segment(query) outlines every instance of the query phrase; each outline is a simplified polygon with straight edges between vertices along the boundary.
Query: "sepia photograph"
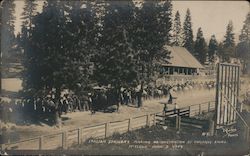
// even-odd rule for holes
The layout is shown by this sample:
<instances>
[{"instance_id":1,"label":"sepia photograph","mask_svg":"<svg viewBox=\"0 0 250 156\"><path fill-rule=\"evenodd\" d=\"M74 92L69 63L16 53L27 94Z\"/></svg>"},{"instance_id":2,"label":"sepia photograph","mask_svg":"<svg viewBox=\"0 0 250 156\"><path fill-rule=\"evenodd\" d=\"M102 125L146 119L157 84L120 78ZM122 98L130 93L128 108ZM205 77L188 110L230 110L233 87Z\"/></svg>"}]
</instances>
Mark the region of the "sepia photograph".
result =
<instances>
[{"instance_id":1,"label":"sepia photograph","mask_svg":"<svg viewBox=\"0 0 250 156\"><path fill-rule=\"evenodd\" d=\"M65 156L102 155L125 155L202 156L250 156L250 4L247 0L213 1L197 0L193 1L175 0L1 0L0 5L0 33L1 37L0 84L0 155L61 155Z\"/></svg>"}]
</instances>

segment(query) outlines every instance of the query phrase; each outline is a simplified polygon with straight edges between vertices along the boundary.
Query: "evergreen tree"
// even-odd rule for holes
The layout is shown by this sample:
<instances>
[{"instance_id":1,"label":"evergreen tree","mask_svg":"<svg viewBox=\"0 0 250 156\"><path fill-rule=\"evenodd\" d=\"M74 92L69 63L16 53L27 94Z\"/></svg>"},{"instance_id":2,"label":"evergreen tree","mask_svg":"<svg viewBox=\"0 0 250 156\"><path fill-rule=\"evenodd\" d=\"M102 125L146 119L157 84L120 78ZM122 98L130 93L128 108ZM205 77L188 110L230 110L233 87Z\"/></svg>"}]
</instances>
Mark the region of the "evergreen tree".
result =
<instances>
[{"instance_id":1,"label":"evergreen tree","mask_svg":"<svg viewBox=\"0 0 250 156\"><path fill-rule=\"evenodd\" d=\"M32 20L34 16L35 16L37 12L36 11L37 3L36 5L35 0L25 0L23 11L21 15L22 16L21 19L23 20L22 23L21 34L18 35L17 39L19 51L22 51L24 49L27 51L29 48L29 39L28 39L30 36L31 35L30 32L32 28ZM19 57L22 58L22 56Z\"/></svg>"},{"instance_id":2,"label":"evergreen tree","mask_svg":"<svg viewBox=\"0 0 250 156\"><path fill-rule=\"evenodd\" d=\"M104 18L105 16L106 10L105 10L107 6L106 7L107 3L104 1L95 1L93 5L93 10L96 14L95 19L94 17L95 24L96 22L95 28L94 28L97 33L98 31L96 38L97 41L102 34L101 33L101 32L103 29Z\"/></svg>"},{"instance_id":3,"label":"evergreen tree","mask_svg":"<svg viewBox=\"0 0 250 156\"><path fill-rule=\"evenodd\" d=\"M132 56L132 51L130 48L132 29L131 25L133 21L134 5L132 1L117 2L113 1L110 1L105 4L105 12L103 24L103 28L100 39L98 43L98 49L99 53L95 57L94 61L95 63L94 78L101 84L107 85L110 84L118 89L122 86L126 86L135 82L132 81L136 78L136 72L134 68Z\"/></svg>"},{"instance_id":4,"label":"evergreen tree","mask_svg":"<svg viewBox=\"0 0 250 156\"><path fill-rule=\"evenodd\" d=\"M95 35L96 37L94 26L96 25L94 22L95 14L89 1L59 1L47 0L43 8L43 11L34 17L32 21L34 27L30 30L31 36L25 38L23 43L27 43L24 49L25 53L25 71L24 88L31 91L35 90L37 92L31 92L31 96L37 96L32 94L44 90L50 90L56 87L57 97L58 98L61 89L66 88L74 91L78 90L80 85L82 90L89 86L90 76L92 72L91 67L92 65L90 61L91 55L96 55L95 46Z\"/></svg>"},{"instance_id":5,"label":"evergreen tree","mask_svg":"<svg viewBox=\"0 0 250 156\"><path fill-rule=\"evenodd\" d=\"M158 10L159 8L158 24L162 26L164 28L160 28L160 32L161 32L159 37L163 38L163 39L165 43L166 44L170 45L171 41L172 36L173 37L171 33L170 33L172 29L172 8L173 8L171 0L167 0L162 3L160 1L157 6Z\"/></svg>"},{"instance_id":6,"label":"evergreen tree","mask_svg":"<svg viewBox=\"0 0 250 156\"><path fill-rule=\"evenodd\" d=\"M0 78L2 78L2 70L3 72L2 68L3 70L2 63L2 47L1 49L2 46L0 42L0 59L1 57L0 62ZM2 2L0 2L0 27L2 30ZM0 37L2 40L1 36L2 38L2 34L0 30ZM0 88L2 88L2 82L0 82Z\"/></svg>"},{"instance_id":7,"label":"evergreen tree","mask_svg":"<svg viewBox=\"0 0 250 156\"><path fill-rule=\"evenodd\" d=\"M72 78L71 83L72 81L74 85L70 87L74 90L75 84L81 84L83 90L84 89L89 86L90 81L90 77L92 73L91 67L92 65L91 60L91 56L96 56L96 49L97 43L96 45L97 40L96 39L97 33L95 27L97 25L95 19L97 15L96 14L93 9L93 5L88 1L82 1L84 2L78 1L72 1L70 5L72 6L70 10L69 11L69 17L68 17L70 22L67 23L67 31L70 35L70 41L68 41L68 43L67 48L68 46L70 53L71 51L70 57L75 61L69 61L73 64L69 65L69 67L74 67L71 72L75 74Z\"/></svg>"},{"instance_id":8,"label":"evergreen tree","mask_svg":"<svg viewBox=\"0 0 250 156\"><path fill-rule=\"evenodd\" d=\"M22 25L22 27L27 27L25 28L29 29L31 28L31 24L32 18L36 15L36 11L37 3L36 5L35 0L25 0L24 8L23 8L24 10L21 15L22 15L22 18L21 19L23 20Z\"/></svg>"},{"instance_id":9,"label":"evergreen tree","mask_svg":"<svg viewBox=\"0 0 250 156\"><path fill-rule=\"evenodd\" d=\"M172 40L173 38L172 44L176 46L183 46L183 38L182 34L183 36L181 24L179 11L177 11L175 15L173 26L173 35Z\"/></svg>"},{"instance_id":10,"label":"evergreen tree","mask_svg":"<svg viewBox=\"0 0 250 156\"><path fill-rule=\"evenodd\" d=\"M148 1L144 1L141 6L141 8L136 8L136 16L134 24L134 28L132 49L134 49L135 53L135 57L138 74L138 81L141 86L141 93L145 82L149 83L149 82L153 80L157 77L156 73L158 65L164 61L164 58L169 58L169 51L163 50L164 45L169 44L171 36L170 31L172 26L171 15L172 9L172 5L171 1L164 1L164 3L160 2Z\"/></svg>"},{"instance_id":11,"label":"evergreen tree","mask_svg":"<svg viewBox=\"0 0 250 156\"><path fill-rule=\"evenodd\" d=\"M249 12L246 17L246 20L244 22L243 29L242 27L241 33L239 37L240 42L238 44L236 49L236 53L237 57L241 58L241 59L243 63L243 72L245 73L250 72L246 70L247 63L248 64L250 64L249 62L250 58L250 12Z\"/></svg>"},{"instance_id":12,"label":"evergreen tree","mask_svg":"<svg viewBox=\"0 0 250 156\"><path fill-rule=\"evenodd\" d=\"M138 62L138 67L140 67L140 73L145 75L140 77L149 81L154 74L154 70L157 65L157 63L163 61L162 58L166 58L169 56L169 52L162 50L164 45L170 43L170 37L171 39L170 33L172 25L171 17L172 7L171 1L165 1L164 3L149 1L145 1L141 8L137 8L136 14L135 25L135 30L133 39L134 39L133 45L133 49L137 52Z\"/></svg>"},{"instance_id":13,"label":"evergreen tree","mask_svg":"<svg viewBox=\"0 0 250 156\"><path fill-rule=\"evenodd\" d=\"M193 46L194 48L193 33L191 19L191 14L189 9L187 9L185 20L183 26L184 42L184 47L188 49L187 50L191 52L192 53L194 53L194 49Z\"/></svg>"},{"instance_id":14,"label":"evergreen tree","mask_svg":"<svg viewBox=\"0 0 250 156\"><path fill-rule=\"evenodd\" d=\"M13 52L12 49L14 46L15 40L14 29L15 15L14 17L15 9L15 5L14 0L6 0L2 2L2 8L1 31L1 47L2 57L5 58L3 61L6 61L11 58L12 52ZM5 62L2 63L5 64Z\"/></svg>"},{"instance_id":15,"label":"evergreen tree","mask_svg":"<svg viewBox=\"0 0 250 156\"><path fill-rule=\"evenodd\" d=\"M141 83L142 90L144 81L149 82L152 78L156 68L162 60L169 56L169 52L163 50L163 46L170 43L171 17L172 6L171 1L159 2L144 1L141 8L136 8L132 1L115 2L115 1L96 2L84 1L65 1L61 2L52 0L46 0L42 12L36 15L32 20L31 24L35 26L30 28L30 36L25 38L23 43L27 43L28 46L24 46L25 56L24 88L31 93L31 96L42 91L56 88L56 92L59 94L62 88L67 88L74 90L77 84L81 83L81 86L87 86L92 79L100 84L106 85L110 84L118 89L122 86L135 86ZM94 62L94 71L92 76L91 69L91 62Z\"/></svg>"},{"instance_id":16,"label":"evergreen tree","mask_svg":"<svg viewBox=\"0 0 250 156\"><path fill-rule=\"evenodd\" d=\"M212 62L214 61L214 56L217 55L218 45L218 43L215 37L215 35L212 35L210 41L209 40L208 51L209 61Z\"/></svg>"},{"instance_id":17,"label":"evergreen tree","mask_svg":"<svg viewBox=\"0 0 250 156\"><path fill-rule=\"evenodd\" d=\"M103 19L103 26L98 44L99 52L95 57L94 61L95 65L94 76L100 84L111 84L118 88L122 86L136 86L136 84L141 84L142 89L145 81L149 82L154 74L154 70L158 61L169 54L169 53L162 50L164 45L170 41L171 19L171 15L172 5L170 1L167 1L163 3L157 2L146 1L142 3L142 8L135 8L133 1L116 2L112 1L105 4L105 15Z\"/></svg>"},{"instance_id":18,"label":"evergreen tree","mask_svg":"<svg viewBox=\"0 0 250 156\"><path fill-rule=\"evenodd\" d=\"M222 50L221 54L223 61L227 61L227 63L230 59L230 57L234 57L235 55L235 39L234 35L235 35L233 32L233 24L231 20L227 26L226 35L224 36L225 38L223 42L223 52Z\"/></svg>"},{"instance_id":19,"label":"evergreen tree","mask_svg":"<svg viewBox=\"0 0 250 156\"><path fill-rule=\"evenodd\" d=\"M203 64L206 62L207 58L207 46L205 40L203 36L203 32L202 32L201 28L198 28L197 35L194 48L195 52L196 55L195 55L198 60Z\"/></svg>"},{"instance_id":20,"label":"evergreen tree","mask_svg":"<svg viewBox=\"0 0 250 156\"><path fill-rule=\"evenodd\" d=\"M233 24L231 20L227 26L226 35L225 36L225 40L223 42L225 48L230 47L236 46L235 45L235 39L234 35L235 35L233 32Z\"/></svg>"},{"instance_id":21,"label":"evergreen tree","mask_svg":"<svg viewBox=\"0 0 250 156\"><path fill-rule=\"evenodd\" d=\"M239 37L240 42L249 41L250 39L250 11L247 15L243 25L243 27L241 31L241 33Z\"/></svg>"},{"instance_id":22,"label":"evergreen tree","mask_svg":"<svg viewBox=\"0 0 250 156\"><path fill-rule=\"evenodd\" d=\"M2 27L2 2L0 2L0 16L1 14L0 19L0 27ZM0 33L1 35L1 30ZM0 44L0 46L1 46L1 45Z\"/></svg>"},{"instance_id":23,"label":"evergreen tree","mask_svg":"<svg viewBox=\"0 0 250 156\"><path fill-rule=\"evenodd\" d=\"M225 52L223 51L225 50L223 44L223 42L219 42L218 47L218 55L221 61L223 59L222 55L223 56Z\"/></svg>"},{"instance_id":24,"label":"evergreen tree","mask_svg":"<svg viewBox=\"0 0 250 156\"><path fill-rule=\"evenodd\" d=\"M28 43L24 50L25 58L24 65L25 69L24 74L24 87L25 91L29 91L31 94L31 96L35 96L34 94L42 90L50 90L56 87L57 97L58 98L61 88L65 83L69 82L69 76L66 74L68 69L66 64L69 62L69 58L67 56L67 47L65 44L68 40L67 36L68 34L66 29L65 18L62 10L58 9L58 1L46 1L42 12L34 17L32 24L34 24L34 28L29 31L32 35L25 39L24 43Z\"/></svg>"}]
</instances>

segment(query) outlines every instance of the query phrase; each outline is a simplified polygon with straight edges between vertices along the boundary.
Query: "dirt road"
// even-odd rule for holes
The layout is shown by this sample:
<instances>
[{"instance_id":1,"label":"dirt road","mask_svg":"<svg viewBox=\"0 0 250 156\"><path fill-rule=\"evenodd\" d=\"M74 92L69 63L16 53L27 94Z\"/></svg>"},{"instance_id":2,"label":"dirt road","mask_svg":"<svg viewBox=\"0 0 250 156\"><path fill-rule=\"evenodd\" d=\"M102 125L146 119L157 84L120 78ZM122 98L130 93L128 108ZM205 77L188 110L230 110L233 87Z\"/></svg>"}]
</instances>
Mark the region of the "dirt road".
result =
<instances>
[{"instance_id":1,"label":"dirt road","mask_svg":"<svg viewBox=\"0 0 250 156\"><path fill-rule=\"evenodd\" d=\"M22 139L21 140L38 136L52 134L70 129L87 126L89 125L93 125L110 121L115 121L120 120L127 119L131 117L138 116L149 113L153 113L162 111L164 105L159 102L165 102L167 99L156 99L144 101L143 108L136 108L133 106L121 106L119 112L109 113L98 112L92 116L90 112L79 112L69 113L65 115L62 115L62 124L61 128L53 126L49 126L45 124L37 125L34 124L26 126L22 126L11 124L6 125L14 128L12 130L12 134L15 134L15 136L18 136L18 140ZM178 95L177 102L180 108L188 105L197 104L209 101L214 101L215 97L215 90L191 90L193 91L188 91L184 93L179 93Z\"/></svg>"}]
</instances>

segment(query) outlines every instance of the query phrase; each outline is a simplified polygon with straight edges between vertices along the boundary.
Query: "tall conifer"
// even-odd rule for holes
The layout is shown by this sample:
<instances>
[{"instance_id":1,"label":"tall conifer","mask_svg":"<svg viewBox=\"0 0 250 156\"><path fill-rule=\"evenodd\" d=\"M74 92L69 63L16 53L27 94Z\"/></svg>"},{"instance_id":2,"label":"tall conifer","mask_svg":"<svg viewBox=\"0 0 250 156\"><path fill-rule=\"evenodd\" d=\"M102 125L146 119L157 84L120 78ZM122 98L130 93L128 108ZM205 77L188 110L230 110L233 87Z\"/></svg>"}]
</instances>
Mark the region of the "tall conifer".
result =
<instances>
[{"instance_id":1,"label":"tall conifer","mask_svg":"<svg viewBox=\"0 0 250 156\"><path fill-rule=\"evenodd\" d=\"M181 24L179 11L177 11L175 15L174 21L173 24L173 33L172 40L172 44L176 46L183 46L183 34Z\"/></svg>"},{"instance_id":2,"label":"tall conifer","mask_svg":"<svg viewBox=\"0 0 250 156\"><path fill-rule=\"evenodd\" d=\"M185 20L183 25L184 41L184 47L188 49L187 50L194 54L194 47L193 34L192 25L191 18L191 14L189 9L187 9Z\"/></svg>"}]
</instances>

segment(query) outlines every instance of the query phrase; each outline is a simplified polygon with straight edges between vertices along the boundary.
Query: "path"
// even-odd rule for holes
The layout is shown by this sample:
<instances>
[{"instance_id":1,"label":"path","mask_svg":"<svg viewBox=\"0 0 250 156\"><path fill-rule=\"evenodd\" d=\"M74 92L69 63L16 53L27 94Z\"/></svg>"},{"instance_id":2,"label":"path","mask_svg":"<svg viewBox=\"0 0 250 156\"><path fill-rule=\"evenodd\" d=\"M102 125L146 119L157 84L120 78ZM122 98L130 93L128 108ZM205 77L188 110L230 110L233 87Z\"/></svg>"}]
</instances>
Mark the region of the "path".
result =
<instances>
[{"instance_id":1,"label":"path","mask_svg":"<svg viewBox=\"0 0 250 156\"><path fill-rule=\"evenodd\" d=\"M18 137L19 135L21 140L38 136L52 134L69 129L91 125L93 125L110 121L115 121L120 120L127 119L134 116L138 116L149 113L153 113L162 111L164 105L159 103L167 99L155 99L153 100L144 101L143 108L138 109L138 108L126 106L121 106L119 112L112 113L108 113L98 112L92 116L90 112L79 112L69 113L66 115L62 115L63 120L62 123L62 127L60 128L54 127L56 126L51 127L45 124L41 125L37 125L33 124L28 126L19 126L12 124L7 125L15 127L15 134L16 132ZM215 93L214 89L210 91L208 90L201 90L203 91L195 90L190 91L192 92L180 93L177 100L179 107L189 106L187 105L197 104L209 101L214 101Z\"/></svg>"}]
</instances>

